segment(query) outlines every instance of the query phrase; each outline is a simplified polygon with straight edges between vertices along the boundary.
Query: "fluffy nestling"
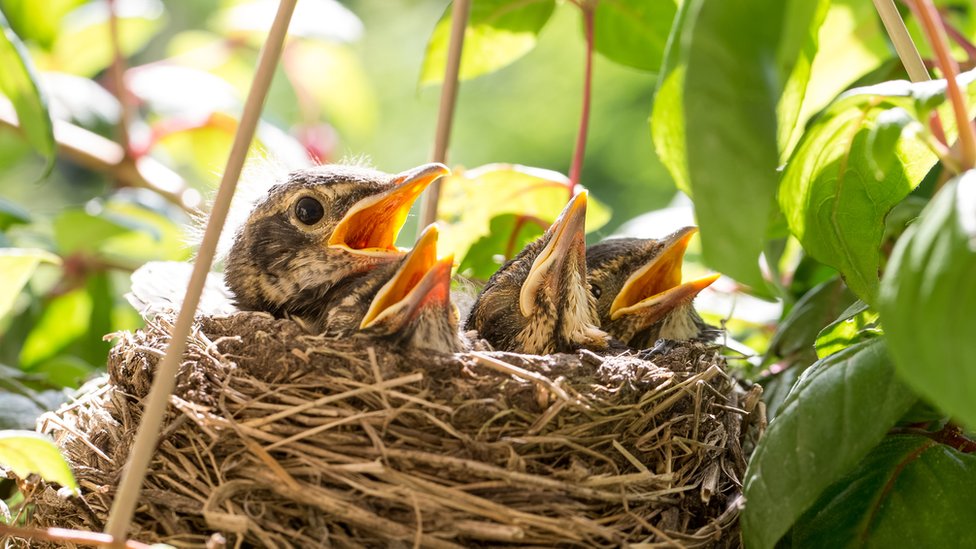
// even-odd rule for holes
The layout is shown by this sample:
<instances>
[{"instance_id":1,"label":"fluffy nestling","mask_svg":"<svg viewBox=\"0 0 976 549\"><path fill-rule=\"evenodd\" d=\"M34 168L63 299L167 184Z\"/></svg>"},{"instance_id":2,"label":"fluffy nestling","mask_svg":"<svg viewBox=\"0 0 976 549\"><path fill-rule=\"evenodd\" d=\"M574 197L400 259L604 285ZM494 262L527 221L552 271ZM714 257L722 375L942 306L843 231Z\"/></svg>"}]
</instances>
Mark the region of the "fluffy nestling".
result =
<instances>
[{"instance_id":1,"label":"fluffy nestling","mask_svg":"<svg viewBox=\"0 0 976 549\"><path fill-rule=\"evenodd\" d=\"M587 270L592 293L596 299L601 328L614 338L633 348L644 349L652 347L657 340L711 339L713 329L704 322L693 307L693 299L698 293L717 279L719 275L714 274L684 283L680 282L683 257L690 239L698 230L694 227L685 227L660 240L630 238L612 239L590 246L587 251Z\"/></svg>"},{"instance_id":2,"label":"fluffy nestling","mask_svg":"<svg viewBox=\"0 0 976 549\"><path fill-rule=\"evenodd\" d=\"M401 262L405 253L394 245L412 203L430 182L449 172L442 164L427 164L396 175L392 175L359 166L325 165L293 172L284 181L273 186L262 200L258 201L235 235L225 263L225 279L239 309L266 311L278 316L298 317L313 329L322 330L325 326L329 310L361 282L360 277L371 270Z\"/></svg>"},{"instance_id":3,"label":"fluffy nestling","mask_svg":"<svg viewBox=\"0 0 976 549\"><path fill-rule=\"evenodd\" d=\"M585 191L575 196L567 205L558 218L539 239L531 243L514 258L502 266L489 280L474 305L467 319L466 329L474 330L497 350L538 354L573 351L582 347L601 349L607 347L608 335L598 328L595 300L589 290L586 278L586 256L584 229L587 195Z\"/></svg>"}]
</instances>

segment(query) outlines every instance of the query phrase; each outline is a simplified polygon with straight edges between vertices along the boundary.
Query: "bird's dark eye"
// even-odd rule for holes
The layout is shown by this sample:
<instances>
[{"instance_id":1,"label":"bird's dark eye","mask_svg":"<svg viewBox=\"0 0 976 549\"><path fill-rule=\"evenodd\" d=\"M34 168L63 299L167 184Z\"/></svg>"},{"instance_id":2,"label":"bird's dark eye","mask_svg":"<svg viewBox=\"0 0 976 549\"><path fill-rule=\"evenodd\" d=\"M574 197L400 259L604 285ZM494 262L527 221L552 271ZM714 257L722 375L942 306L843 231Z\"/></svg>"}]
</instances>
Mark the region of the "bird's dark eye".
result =
<instances>
[{"instance_id":1,"label":"bird's dark eye","mask_svg":"<svg viewBox=\"0 0 976 549\"><path fill-rule=\"evenodd\" d=\"M599 286L592 284L591 283L590 288L591 292L594 297L598 299L600 298L602 294L602 290Z\"/></svg>"},{"instance_id":2,"label":"bird's dark eye","mask_svg":"<svg viewBox=\"0 0 976 549\"><path fill-rule=\"evenodd\" d=\"M319 221L324 217L324 209L321 203L313 197L303 197L296 202L295 209L295 215L300 222L306 225L313 225Z\"/></svg>"}]
</instances>

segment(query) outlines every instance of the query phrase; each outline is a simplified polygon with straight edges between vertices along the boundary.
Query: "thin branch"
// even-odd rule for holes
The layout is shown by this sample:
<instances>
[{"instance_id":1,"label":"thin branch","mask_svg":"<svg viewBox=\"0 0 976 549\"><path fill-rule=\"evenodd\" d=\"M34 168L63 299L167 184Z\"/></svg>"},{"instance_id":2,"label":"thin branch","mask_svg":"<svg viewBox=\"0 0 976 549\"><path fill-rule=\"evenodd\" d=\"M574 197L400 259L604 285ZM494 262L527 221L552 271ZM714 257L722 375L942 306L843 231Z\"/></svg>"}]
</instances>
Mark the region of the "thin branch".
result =
<instances>
[{"instance_id":1,"label":"thin branch","mask_svg":"<svg viewBox=\"0 0 976 549\"><path fill-rule=\"evenodd\" d=\"M912 0L909 5L922 27L935 53L938 65L947 83L947 90L957 124L959 136L958 143L961 154L961 159L960 163L963 170L972 169L976 164L976 132L970 120L965 99L957 81L959 70L958 64L951 54L945 30L942 26L938 13L931 0Z\"/></svg>"},{"instance_id":2,"label":"thin branch","mask_svg":"<svg viewBox=\"0 0 976 549\"><path fill-rule=\"evenodd\" d=\"M109 16L109 27L110 41L113 53L113 60L111 69L115 95L120 105L120 117L118 125L119 142L124 152L128 155L130 151L130 139L128 129L128 125L131 120L131 105L129 101L125 79L126 62L121 49L118 24L117 5L118 0L108 0Z\"/></svg>"},{"instance_id":3,"label":"thin branch","mask_svg":"<svg viewBox=\"0 0 976 549\"><path fill-rule=\"evenodd\" d=\"M107 174L124 185L151 190L189 213L196 213L201 202L200 194L194 189L190 188L181 176L157 161L147 156L136 160L128 158L120 145L95 133L62 120L53 120L54 133L59 154L86 168ZM17 117L12 106L6 99L0 98L0 126L9 127L20 131Z\"/></svg>"},{"instance_id":4,"label":"thin branch","mask_svg":"<svg viewBox=\"0 0 976 549\"><path fill-rule=\"evenodd\" d=\"M73 543L85 546L93 546L108 545L114 543L112 536L106 534L81 530L77 530L58 528L37 529L31 528L24 528L8 525L0 522L0 539L8 536L31 540L41 540L62 543ZM121 545L127 549L151 549L150 545L137 541L127 540Z\"/></svg>"},{"instance_id":5,"label":"thin branch","mask_svg":"<svg viewBox=\"0 0 976 549\"><path fill-rule=\"evenodd\" d=\"M950 38L960 46L967 54L969 64L976 62L976 46L963 34L951 24L941 9L938 13L943 26Z\"/></svg>"},{"instance_id":6,"label":"thin branch","mask_svg":"<svg viewBox=\"0 0 976 549\"><path fill-rule=\"evenodd\" d=\"M897 53L910 78L914 82L928 81L930 77L922 59L895 5L893 0L873 0L876 9L894 46Z\"/></svg>"},{"instance_id":7,"label":"thin branch","mask_svg":"<svg viewBox=\"0 0 976 549\"><path fill-rule=\"evenodd\" d=\"M218 240L227 216L232 198L260 116L297 0L282 0L260 55L256 72L244 108L222 179L193 268L190 281L165 354L159 365L132 448L132 452L124 469L106 526L106 532L116 539L122 539L128 530L145 475L156 446L159 432L176 377L203 288L212 265Z\"/></svg>"},{"instance_id":8,"label":"thin branch","mask_svg":"<svg viewBox=\"0 0 976 549\"><path fill-rule=\"evenodd\" d=\"M574 194L575 188L580 181L588 130L592 92L592 73L594 42L594 10L587 2L581 5L584 20L586 44L586 54L583 95L583 102L579 129L575 146L569 177L570 182L569 187L570 198Z\"/></svg>"},{"instance_id":9,"label":"thin branch","mask_svg":"<svg viewBox=\"0 0 976 549\"><path fill-rule=\"evenodd\" d=\"M459 86L459 72L465 31L469 17L471 0L454 0L450 40L438 115L433 156L432 161L446 163L448 147ZM421 208L421 222L418 228L418 235L428 225L436 221L441 181L434 181L426 190Z\"/></svg>"}]
</instances>

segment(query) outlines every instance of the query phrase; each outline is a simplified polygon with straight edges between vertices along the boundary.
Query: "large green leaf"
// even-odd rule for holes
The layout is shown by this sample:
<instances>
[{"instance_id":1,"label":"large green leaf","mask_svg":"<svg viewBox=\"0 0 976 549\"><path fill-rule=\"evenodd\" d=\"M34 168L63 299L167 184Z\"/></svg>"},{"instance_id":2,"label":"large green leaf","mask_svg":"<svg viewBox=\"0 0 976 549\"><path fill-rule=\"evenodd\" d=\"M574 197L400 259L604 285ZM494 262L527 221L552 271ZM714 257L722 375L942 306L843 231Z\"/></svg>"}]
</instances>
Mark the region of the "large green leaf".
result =
<instances>
[{"instance_id":1,"label":"large green leaf","mask_svg":"<svg viewBox=\"0 0 976 549\"><path fill-rule=\"evenodd\" d=\"M746 472L744 492L747 502L742 518L743 537L747 546L761 549L773 547L803 512L814 502L824 489L848 471L881 440L886 432L909 408L916 399L915 395L897 379L881 338L846 349L814 364L799 381L756 448Z\"/></svg>"},{"instance_id":2,"label":"large green leaf","mask_svg":"<svg viewBox=\"0 0 976 549\"><path fill-rule=\"evenodd\" d=\"M50 301L43 310L40 318L30 331L21 349L20 360L22 367L28 369L41 362L54 356L68 345L86 333L90 325L93 308L92 298L85 290L80 288L59 296ZM97 334L99 338L105 334Z\"/></svg>"},{"instance_id":3,"label":"large green leaf","mask_svg":"<svg viewBox=\"0 0 976 549\"><path fill-rule=\"evenodd\" d=\"M939 408L963 421L971 428L976 428L976 315L976 181L976 172L970 171L946 184L897 242L883 280L879 303L881 317L898 371L905 381Z\"/></svg>"},{"instance_id":4,"label":"large green leaf","mask_svg":"<svg viewBox=\"0 0 976 549\"><path fill-rule=\"evenodd\" d=\"M764 1L688 0L682 4L669 39L668 51L653 110L652 131L658 153L680 187L694 196L706 263L765 293L765 285L758 263L772 211L774 195L779 178L780 153L796 122L816 45L817 31L826 11L827 2L806 0Z\"/></svg>"},{"instance_id":5,"label":"large green leaf","mask_svg":"<svg viewBox=\"0 0 976 549\"><path fill-rule=\"evenodd\" d=\"M468 24L465 33L459 78L464 80L495 71L512 63L533 49L539 32L548 21L555 7L555 0L472 0ZM443 81L449 46L453 6L448 8L437 24L429 41L423 62L420 79L421 84L435 84Z\"/></svg>"},{"instance_id":6,"label":"large green leaf","mask_svg":"<svg viewBox=\"0 0 976 549\"><path fill-rule=\"evenodd\" d=\"M26 285L37 266L42 262L60 264L60 258L44 250L34 249L0 248L0 318L4 317L9 312L22 288Z\"/></svg>"},{"instance_id":7,"label":"large green leaf","mask_svg":"<svg viewBox=\"0 0 976 549\"><path fill-rule=\"evenodd\" d=\"M828 488L823 495L797 523L793 531L792 546L798 548L829 548L954 547L976 547L976 531L972 527L976 514L976 458L973 454L966 454L922 436L890 436L858 464L857 468Z\"/></svg>"},{"instance_id":8,"label":"large green leaf","mask_svg":"<svg viewBox=\"0 0 976 549\"><path fill-rule=\"evenodd\" d=\"M569 199L568 180L565 175L549 170L506 164L490 164L467 170L455 169L452 175L441 178L442 194L438 210L440 219L447 224L440 237L439 244L441 251L454 253L457 258L464 258L472 244L491 233L490 221L498 215L511 214L536 218L541 223L547 225L554 221ZM591 194L588 199L586 219L586 232L593 232L609 222L611 211Z\"/></svg>"},{"instance_id":9,"label":"large green leaf","mask_svg":"<svg viewBox=\"0 0 976 549\"><path fill-rule=\"evenodd\" d=\"M918 133L929 111L944 102L945 81L916 84L896 81L854 90L845 94L819 117L807 131L788 164L779 192L779 202L792 232L802 243L805 250L820 261L838 269L853 292L866 303L873 304L876 298L881 264L880 248L885 232L884 216L919 184L937 160ZM960 83L970 85L975 75L971 72L960 76ZM951 140L955 134L955 128L947 122L945 131Z\"/></svg>"},{"instance_id":10,"label":"large green leaf","mask_svg":"<svg viewBox=\"0 0 976 549\"><path fill-rule=\"evenodd\" d=\"M596 51L615 62L648 71L658 71L661 65L669 30L677 10L675 0L600 0L596 6L594 16L594 47Z\"/></svg>"},{"instance_id":11,"label":"large green leaf","mask_svg":"<svg viewBox=\"0 0 976 549\"><path fill-rule=\"evenodd\" d=\"M49 438L31 431L11 431L0 431L0 465L10 469L18 477L25 478L31 474L37 474L46 481L55 482L77 494L79 493L79 488L67 463L61 455L59 450Z\"/></svg>"},{"instance_id":12,"label":"large green leaf","mask_svg":"<svg viewBox=\"0 0 976 549\"><path fill-rule=\"evenodd\" d=\"M10 28L2 13L0 13L0 78L0 92L10 100L17 114L19 125L30 145L47 159L47 166L44 173L45 177L53 167L56 147L52 122L48 111L47 100L37 82L37 78L30 59L24 46Z\"/></svg>"}]
</instances>

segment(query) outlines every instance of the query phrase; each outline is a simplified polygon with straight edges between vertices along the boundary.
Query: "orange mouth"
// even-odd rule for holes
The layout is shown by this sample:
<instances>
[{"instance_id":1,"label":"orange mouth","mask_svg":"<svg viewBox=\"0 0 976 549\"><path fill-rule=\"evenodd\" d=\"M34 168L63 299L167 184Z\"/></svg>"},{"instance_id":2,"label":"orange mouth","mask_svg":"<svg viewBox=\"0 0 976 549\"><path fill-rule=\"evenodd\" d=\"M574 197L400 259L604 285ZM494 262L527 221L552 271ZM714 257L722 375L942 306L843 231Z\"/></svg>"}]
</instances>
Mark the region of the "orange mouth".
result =
<instances>
[{"instance_id":1,"label":"orange mouth","mask_svg":"<svg viewBox=\"0 0 976 549\"><path fill-rule=\"evenodd\" d=\"M615 320L624 315L637 313L652 314L656 317L648 321L653 322L663 317L676 306L691 299L721 276L716 273L681 284L683 257L691 238L697 231L697 227L687 227L680 230L665 241L663 250L643 267L629 277L611 305L610 313L611 319Z\"/></svg>"},{"instance_id":2,"label":"orange mouth","mask_svg":"<svg viewBox=\"0 0 976 549\"><path fill-rule=\"evenodd\" d=\"M450 275L453 264L453 254L438 260L436 256L436 246L439 232L435 224L427 227L414 247L395 274L378 292L361 322L360 329L365 329L393 316L406 313L406 318L410 318L422 306L430 300L449 301Z\"/></svg>"},{"instance_id":3,"label":"orange mouth","mask_svg":"<svg viewBox=\"0 0 976 549\"><path fill-rule=\"evenodd\" d=\"M531 315L536 305L535 296L543 283L545 276L551 269L559 267L572 251L573 246L585 250L584 230L588 191L582 191L573 198L549 229L553 235L534 261L520 291L519 304L522 315L527 317Z\"/></svg>"},{"instance_id":4,"label":"orange mouth","mask_svg":"<svg viewBox=\"0 0 976 549\"><path fill-rule=\"evenodd\" d=\"M394 182L394 187L390 190L357 202L338 223L328 242L328 246L344 248L353 252L370 255L385 255L402 253L394 244L413 204L427 186L438 178L451 172L446 166L436 163L424 165L399 175Z\"/></svg>"}]
</instances>

